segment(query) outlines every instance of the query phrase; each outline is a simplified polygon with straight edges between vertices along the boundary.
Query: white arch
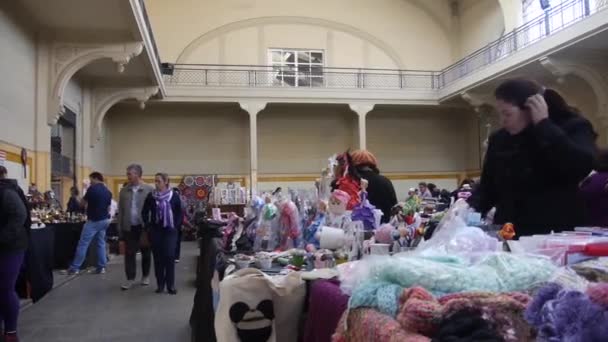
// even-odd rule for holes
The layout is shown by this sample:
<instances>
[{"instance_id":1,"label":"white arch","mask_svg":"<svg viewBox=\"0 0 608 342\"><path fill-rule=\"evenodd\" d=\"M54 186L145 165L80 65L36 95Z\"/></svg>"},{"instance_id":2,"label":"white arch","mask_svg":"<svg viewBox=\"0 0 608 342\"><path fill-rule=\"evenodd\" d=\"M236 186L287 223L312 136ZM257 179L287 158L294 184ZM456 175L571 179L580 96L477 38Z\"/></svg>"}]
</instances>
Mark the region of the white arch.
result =
<instances>
[{"instance_id":1,"label":"white arch","mask_svg":"<svg viewBox=\"0 0 608 342\"><path fill-rule=\"evenodd\" d=\"M155 86L151 87L133 88L107 88L95 89L93 94L92 103L91 137L90 146L94 147L95 143L102 138L102 124L105 116L111 107L122 100L131 99L135 99L143 104L151 97L157 93L159 88Z\"/></svg>"},{"instance_id":2,"label":"white arch","mask_svg":"<svg viewBox=\"0 0 608 342\"><path fill-rule=\"evenodd\" d=\"M54 125L63 112L63 96L68 83L72 76L79 70L88 64L96 60L104 58L110 58L117 64L119 73L123 71L126 64L134 57L140 54L143 50L143 43L139 42L128 42L130 43L94 45L87 45L68 43L54 43L51 48L50 65L51 76L49 85L48 108L47 117L49 125Z\"/></svg>"},{"instance_id":3,"label":"white arch","mask_svg":"<svg viewBox=\"0 0 608 342\"><path fill-rule=\"evenodd\" d=\"M379 38L369 33L352 26L328 20L316 18L295 16L271 16L265 17L251 18L226 24L218 27L203 34L191 41L182 51L179 55L176 61L177 64L183 63L199 46L210 40L229 32L241 29L271 24L299 24L325 27L334 30L350 34L368 42L384 52L397 65L399 69L406 69L398 52L388 44Z\"/></svg>"}]
</instances>

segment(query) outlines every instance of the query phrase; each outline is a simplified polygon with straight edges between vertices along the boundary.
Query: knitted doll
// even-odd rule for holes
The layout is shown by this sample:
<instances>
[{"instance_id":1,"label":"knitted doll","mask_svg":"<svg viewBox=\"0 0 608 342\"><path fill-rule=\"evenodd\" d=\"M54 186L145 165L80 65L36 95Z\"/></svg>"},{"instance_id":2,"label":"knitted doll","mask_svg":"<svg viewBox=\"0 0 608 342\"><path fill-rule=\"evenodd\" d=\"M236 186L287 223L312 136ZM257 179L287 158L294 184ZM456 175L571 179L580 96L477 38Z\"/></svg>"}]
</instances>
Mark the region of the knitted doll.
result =
<instances>
[{"instance_id":1,"label":"knitted doll","mask_svg":"<svg viewBox=\"0 0 608 342\"><path fill-rule=\"evenodd\" d=\"M327 211L327 204L323 201L319 201L316 216L307 227L303 230L303 237L305 248L308 252L313 252L320 247L320 242L316 235L317 232L326 219Z\"/></svg>"},{"instance_id":2,"label":"knitted doll","mask_svg":"<svg viewBox=\"0 0 608 342\"><path fill-rule=\"evenodd\" d=\"M263 207L259 225L256 231L256 237L254 245L254 250L258 251L261 250L266 250L270 251L274 250L277 244L278 226L276 220L278 213L278 209L272 202L272 198L268 196L264 199L265 203Z\"/></svg>"},{"instance_id":3,"label":"knitted doll","mask_svg":"<svg viewBox=\"0 0 608 342\"><path fill-rule=\"evenodd\" d=\"M393 241L393 245L392 249L393 253L397 253L401 251L402 248L406 248L410 246L411 242L411 238L409 235L408 229L406 227L402 226L403 227L398 228L398 235L394 242Z\"/></svg>"},{"instance_id":4,"label":"knitted doll","mask_svg":"<svg viewBox=\"0 0 608 342\"><path fill-rule=\"evenodd\" d=\"M336 178L334 189L343 191L349 195L347 203L347 210L352 210L356 205L360 203L360 178L352 162L352 159L348 151L336 158L337 162L334 174Z\"/></svg>"},{"instance_id":5,"label":"knitted doll","mask_svg":"<svg viewBox=\"0 0 608 342\"><path fill-rule=\"evenodd\" d=\"M280 250L287 250L298 246L298 240L299 240L301 231L298 210L294 202L288 200L282 202L280 208L280 216L279 220L280 226Z\"/></svg>"},{"instance_id":6,"label":"knitted doll","mask_svg":"<svg viewBox=\"0 0 608 342\"><path fill-rule=\"evenodd\" d=\"M376 229L376 218L374 213L376 208L372 205L370 203L367 198L367 193L368 181L364 179L361 179L361 190L360 194L361 202L353 208L352 215L352 221L362 221L365 231L370 231Z\"/></svg>"},{"instance_id":7,"label":"knitted doll","mask_svg":"<svg viewBox=\"0 0 608 342\"><path fill-rule=\"evenodd\" d=\"M329 212L326 219L325 225L331 227L336 228L340 228L344 229L351 221L351 217L347 213L347 206L350 200L350 196L346 192L339 190L334 190L330 198L328 209Z\"/></svg>"}]
</instances>

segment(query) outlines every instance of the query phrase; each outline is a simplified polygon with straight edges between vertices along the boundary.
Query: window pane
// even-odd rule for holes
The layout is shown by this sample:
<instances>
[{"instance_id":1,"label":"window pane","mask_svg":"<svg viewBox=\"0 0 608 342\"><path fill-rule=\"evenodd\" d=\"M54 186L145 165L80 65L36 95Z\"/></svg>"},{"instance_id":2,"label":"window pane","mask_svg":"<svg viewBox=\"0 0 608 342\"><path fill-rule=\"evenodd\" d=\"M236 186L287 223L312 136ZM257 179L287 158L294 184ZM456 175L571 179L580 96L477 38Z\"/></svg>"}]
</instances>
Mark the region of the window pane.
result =
<instances>
[{"instance_id":1,"label":"window pane","mask_svg":"<svg viewBox=\"0 0 608 342\"><path fill-rule=\"evenodd\" d=\"M271 59L273 64L276 63L281 63L282 61L282 52L280 51L278 51L274 50L276 51L271 51L271 53L272 59Z\"/></svg>"},{"instance_id":2,"label":"window pane","mask_svg":"<svg viewBox=\"0 0 608 342\"><path fill-rule=\"evenodd\" d=\"M309 75L311 71L311 66L309 65L304 65L300 64L298 67L298 71L303 74Z\"/></svg>"},{"instance_id":3,"label":"window pane","mask_svg":"<svg viewBox=\"0 0 608 342\"><path fill-rule=\"evenodd\" d=\"M302 76L302 75L298 77L298 86L301 87L309 87L311 83L310 82L310 78L307 76Z\"/></svg>"},{"instance_id":4,"label":"window pane","mask_svg":"<svg viewBox=\"0 0 608 342\"><path fill-rule=\"evenodd\" d=\"M286 51L283 55L283 60L288 63L295 63L295 56L294 52Z\"/></svg>"},{"instance_id":5,"label":"window pane","mask_svg":"<svg viewBox=\"0 0 608 342\"><path fill-rule=\"evenodd\" d=\"M306 51L302 51L298 52L298 63L302 63L306 64L310 63L310 53Z\"/></svg>"},{"instance_id":6,"label":"window pane","mask_svg":"<svg viewBox=\"0 0 608 342\"><path fill-rule=\"evenodd\" d=\"M311 70L311 74L314 76L322 76L323 74L323 67L317 66L312 66Z\"/></svg>"},{"instance_id":7,"label":"window pane","mask_svg":"<svg viewBox=\"0 0 608 342\"><path fill-rule=\"evenodd\" d=\"M285 74L284 78L283 76L284 84L286 85L295 86L296 84L296 77L294 76L287 76L287 74Z\"/></svg>"},{"instance_id":8,"label":"window pane","mask_svg":"<svg viewBox=\"0 0 608 342\"><path fill-rule=\"evenodd\" d=\"M312 52L311 55L311 62L314 63L318 63L323 64L323 54L320 52Z\"/></svg>"}]
</instances>

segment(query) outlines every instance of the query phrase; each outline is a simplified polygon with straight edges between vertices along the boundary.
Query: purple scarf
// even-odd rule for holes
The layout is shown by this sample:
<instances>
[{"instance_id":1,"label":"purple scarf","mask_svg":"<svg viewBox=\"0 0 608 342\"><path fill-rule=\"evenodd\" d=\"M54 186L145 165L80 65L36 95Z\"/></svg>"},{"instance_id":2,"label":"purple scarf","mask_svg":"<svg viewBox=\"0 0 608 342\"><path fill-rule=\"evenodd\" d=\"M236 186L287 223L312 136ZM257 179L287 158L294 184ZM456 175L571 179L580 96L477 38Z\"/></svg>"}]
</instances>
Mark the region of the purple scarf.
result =
<instances>
[{"instance_id":1,"label":"purple scarf","mask_svg":"<svg viewBox=\"0 0 608 342\"><path fill-rule=\"evenodd\" d=\"M163 192L156 191L152 194L156 202L156 209L157 223L162 223L162 228L174 228L174 224L173 215L172 209L170 201L172 197L173 193L172 189L169 189Z\"/></svg>"}]
</instances>

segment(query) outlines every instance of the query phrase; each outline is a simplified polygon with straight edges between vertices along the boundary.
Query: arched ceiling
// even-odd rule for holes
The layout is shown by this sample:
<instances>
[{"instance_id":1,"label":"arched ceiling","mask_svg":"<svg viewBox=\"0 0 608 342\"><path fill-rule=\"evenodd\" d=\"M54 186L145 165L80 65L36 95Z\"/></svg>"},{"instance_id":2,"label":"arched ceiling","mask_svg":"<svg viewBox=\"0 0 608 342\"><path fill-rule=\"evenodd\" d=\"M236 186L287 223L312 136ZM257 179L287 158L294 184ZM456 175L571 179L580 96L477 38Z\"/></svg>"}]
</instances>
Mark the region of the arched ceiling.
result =
<instances>
[{"instance_id":1,"label":"arched ceiling","mask_svg":"<svg viewBox=\"0 0 608 342\"><path fill-rule=\"evenodd\" d=\"M449 0L403 0L414 5L422 10L446 33L447 36L450 31L451 17L449 4Z\"/></svg>"}]
</instances>

